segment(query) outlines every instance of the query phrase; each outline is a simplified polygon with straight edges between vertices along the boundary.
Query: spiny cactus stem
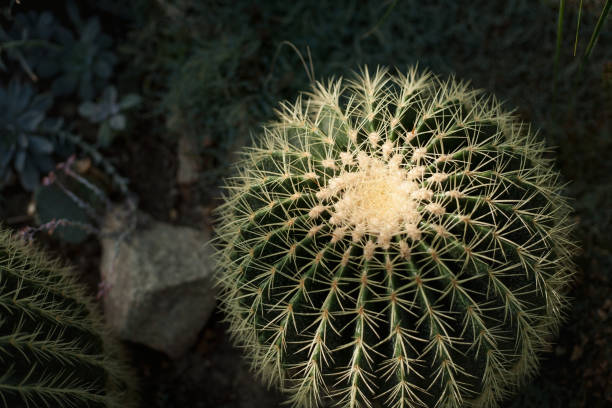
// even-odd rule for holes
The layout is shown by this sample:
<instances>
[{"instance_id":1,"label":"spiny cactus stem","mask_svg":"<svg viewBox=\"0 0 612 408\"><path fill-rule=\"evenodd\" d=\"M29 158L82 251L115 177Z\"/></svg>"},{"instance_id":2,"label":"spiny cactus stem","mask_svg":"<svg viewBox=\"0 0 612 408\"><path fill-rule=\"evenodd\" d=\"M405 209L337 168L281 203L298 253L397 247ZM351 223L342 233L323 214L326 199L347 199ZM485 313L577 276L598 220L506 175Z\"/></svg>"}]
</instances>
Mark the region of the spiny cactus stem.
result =
<instances>
[{"instance_id":1,"label":"spiny cactus stem","mask_svg":"<svg viewBox=\"0 0 612 408\"><path fill-rule=\"evenodd\" d=\"M129 377L126 368L117 360L118 350L107 335L101 320L81 287L77 285L67 269L50 260L30 243L26 244L8 232L0 230L0 308L3 312L0 318L0 362L4 369L0 375L0 405L25 407L51 406L61 408L84 406L95 408L128 408L133 406L133 402L127 394Z\"/></svg>"},{"instance_id":2,"label":"spiny cactus stem","mask_svg":"<svg viewBox=\"0 0 612 408\"><path fill-rule=\"evenodd\" d=\"M547 345L547 337L557 329L566 300L562 297L572 271L569 212L542 142L508 114L492 98L451 79L446 81L411 70L405 75L389 76L383 68L371 75L366 68L356 79L315 84L311 93L300 96L294 104L283 103L278 111L278 121L265 128L261 144L245 151L237 167L239 175L228 182L226 203L219 208L219 263L222 300L234 339L248 349L253 367L290 394L293 407L316 408L326 400L345 408L494 408L502 397L537 368L537 353Z\"/></svg>"}]
</instances>

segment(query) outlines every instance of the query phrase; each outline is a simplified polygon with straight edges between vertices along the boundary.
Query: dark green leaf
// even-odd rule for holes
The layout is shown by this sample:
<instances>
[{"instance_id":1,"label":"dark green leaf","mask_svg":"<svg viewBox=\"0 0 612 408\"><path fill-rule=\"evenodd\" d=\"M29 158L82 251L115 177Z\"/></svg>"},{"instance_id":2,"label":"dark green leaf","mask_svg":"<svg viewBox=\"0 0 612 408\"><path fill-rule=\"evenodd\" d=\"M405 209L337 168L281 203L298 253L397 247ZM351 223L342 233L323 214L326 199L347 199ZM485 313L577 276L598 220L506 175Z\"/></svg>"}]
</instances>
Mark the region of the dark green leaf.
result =
<instances>
[{"instance_id":1,"label":"dark green leaf","mask_svg":"<svg viewBox=\"0 0 612 408\"><path fill-rule=\"evenodd\" d=\"M125 116L121 114L119 114L112 116L109 120L109 125L111 129L121 131L119 130L124 130L126 125L126 120Z\"/></svg>"},{"instance_id":2,"label":"dark green leaf","mask_svg":"<svg viewBox=\"0 0 612 408\"><path fill-rule=\"evenodd\" d=\"M44 111L48 110L53 104L53 96L49 93L42 94L37 94L33 99L30 105L30 110Z\"/></svg>"},{"instance_id":3,"label":"dark green leaf","mask_svg":"<svg viewBox=\"0 0 612 408\"><path fill-rule=\"evenodd\" d=\"M20 133L17 138L17 143L20 148L24 150L28 148L28 138L25 134L21 133Z\"/></svg>"},{"instance_id":4,"label":"dark green leaf","mask_svg":"<svg viewBox=\"0 0 612 408\"><path fill-rule=\"evenodd\" d=\"M32 153L29 158L36 167L38 169L39 173L46 174L53 170L55 167L55 162L50 155L46 154L42 154Z\"/></svg>"},{"instance_id":5,"label":"dark green leaf","mask_svg":"<svg viewBox=\"0 0 612 408\"><path fill-rule=\"evenodd\" d=\"M113 138L113 132L111 128L108 123L109 122L104 122L100 127L98 133L98 145L102 147L106 147L110 146L111 143Z\"/></svg>"},{"instance_id":6,"label":"dark green leaf","mask_svg":"<svg viewBox=\"0 0 612 408\"><path fill-rule=\"evenodd\" d=\"M56 75L60 70L60 66L57 60L50 58L46 58L38 64L36 72L40 77L45 78L50 78Z\"/></svg>"},{"instance_id":7,"label":"dark green leaf","mask_svg":"<svg viewBox=\"0 0 612 408\"><path fill-rule=\"evenodd\" d=\"M52 85L52 90L54 94L59 95L66 95L71 93L75 91L78 82L78 78L75 74L67 73L58 78Z\"/></svg>"},{"instance_id":8,"label":"dark green leaf","mask_svg":"<svg viewBox=\"0 0 612 408\"><path fill-rule=\"evenodd\" d=\"M66 4L66 10L69 17L75 27L80 28L83 24L78 8L76 4L73 0L69 0Z\"/></svg>"},{"instance_id":9,"label":"dark green leaf","mask_svg":"<svg viewBox=\"0 0 612 408\"><path fill-rule=\"evenodd\" d=\"M23 187L28 191L32 191L36 188L39 183L39 174L38 170L34 164L30 160L26 160L25 164L21 170L19 170L19 175L20 181Z\"/></svg>"},{"instance_id":10,"label":"dark green leaf","mask_svg":"<svg viewBox=\"0 0 612 408\"><path fill-rule=\"evenodd\" d=\"M80 78L79 85L78 93L81 100L90 100L94 98L95 93L94 88L92 82L92 75L88 72L84 72Z\"/></svg>"},{"instance_id":11,"label":"dark green leaf","mask_svg":"<svg viewBox=\"0 0 612 408\"><path fill-rule=\"evenodd\" d=\"M39 224L47 223L54 219L66 219L70 221L81 223L88 223L89 220L85 211L60 189L55 185L52 184L48 186L39 186L36 190L34 196L36 203L36 217ZM72 226L59 226L56 231L59 237L68 242L73 243L78 243L83 241L87 236L87 232L80 228Z\"/></svg>"},{"instance_id":12,"label":"dark green leaf","mask_svg":"<svg viewBox=\"0 0 612 408\"><path fill-rule=\"evenodd\" d=\"M141 98L139 95L135 94L129 94L122 98L122 99L119 105L120 110L126 110L136 106L141 103Z\"/></svg>"},{"instance_id":13,"label":"dark green leaf","mask_svg":"<svg viewBox=\"0 0 612 408\"><path fill-rule=\"evenodd\" d=\"M88 20L81 33L81 41L85 43L93 43L100 32L100 24L98 18L92 18Z\"/></svg>"},{"instance_id":14,"label":"dark green leaf","mask_svg":"<svg viewBox=\"0 0 612 408\"><path fill-rule=\"evenodd\" d=\"M52 153L54 149L53 145L50 141L39 136L29 136L29 145L32 152L42 154L48 154Z\"/></svg>"},{"instance_id":15,"label":"dark green leaf","mask_svg":"<svg viewBox=\"0 0 612 408\"><path fill-rule=\"evenodd\" d=\"M44 118L44 113L40 111L30 110L21 115L17 120L19 127L22 130L30 132L35 131Z\"/></svg>"},{"instance_id":16,"label":"dark green leaf","mask_svg":"<svg viewBox=\"0 0 612 408\"><path fill-rule=\"evenodd\" d=\"M80 115L89 119L94 123L98 121L97 118L99 114L100 109L99 109L98 105L90 101L87 101L80 104L78 108L78 111Z\"/></svg>"},{"instance_id":17,"label":"dark green leaf","mask_svg":"<svg viewBox=\"0 0 612 408\"><path fill-rule=\"evenodd\" d=\"M116 103L117 99L117 92L115 87L113 86L108 86L104 91L102 98L102 102L105 103L109 105L113 105Z\"/></svg>"},{"instance_id":18,"label":"dark green leaf","mask_svg":"<svg viewBox=\"0 0 612 408\"><path fill-rule=\"evenodd\" d=\"M15 168L18 172L23 172L25 168L26 162L27 154L26 150L22 149L16 151L14 162Z\"/></svg>"},{"instance_id":19,"label":"dark green leaf","mask_svg":"<svg viewBox=\"0 0 612 408\"><path fill-rule=\"evenodd\" d=\"M98 59L94 65L94 70L97 76L98 76L102 78L107 78L111 76L112 72L112 66L108 61L100 59Z\"/></svg>"},{"instance_id":20,"label":"dark green leaf","mask_svg":"<svg viewBox=\"0 0 612 408\"><path fill-rule=\"evenodd\" d=\"M0 145L0 167L4 168L7 167L13 157L16 150L16 146L13 144L4 149L2 145Z\"/></svg>"}]
</instances>

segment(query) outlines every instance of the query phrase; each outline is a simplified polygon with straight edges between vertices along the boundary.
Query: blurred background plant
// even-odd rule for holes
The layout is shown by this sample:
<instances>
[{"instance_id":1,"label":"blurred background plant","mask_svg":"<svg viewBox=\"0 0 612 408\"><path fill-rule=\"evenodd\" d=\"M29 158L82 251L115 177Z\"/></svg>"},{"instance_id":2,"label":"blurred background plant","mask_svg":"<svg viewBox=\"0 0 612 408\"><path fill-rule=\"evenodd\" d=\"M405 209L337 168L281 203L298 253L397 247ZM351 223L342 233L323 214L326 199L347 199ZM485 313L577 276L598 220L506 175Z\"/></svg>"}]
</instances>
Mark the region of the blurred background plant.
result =
<instances>
[{"instance_id":1,"label":"blurred background plant","mask_svg":"<svg viewBox=\"0 0 612 408\"><path fill-rule=\"evenodd\" d=\"M570 2L577 10L576 25L574 39L573 56L576 57L580 35L580 28L583 8L590 10L596 10L601 7L600 13L588 42L580 59L577 76L580 77L583 68L590 57L594 47L598 41L605 23L612 8L612 0L597 1L583 0L574 0ZM564 20L565 16L566 0L559 0L559 8L557 22L556 46L554 62L553 85L553 92L556 90L559 67L559 60L562 49Z\"/></svg>"},{"instance_id":2,"label":"blurred background plant","mask_svg":"<svg viewBox=\"0 0 612 408\"><path fill-rule=\"evenodd\" d=\"M93 17L83 20L74 1L66 1L66 13L69 18L71 28L64 26L49 12L30 12L16 14L12 25L8 32L1 30L0 37L8 58L17 61L33 81L43 78L52 80L51 89L55 95L60 96L76 93L83 100L90 100L103 89L113 72L117 59L116 55L110 50L113 43L111 37L101 32L99 17Z\"/></svg>"},{"instance_id":3,"label":"blurred background plant","mask_svg":"<svg viewBox=\"0 0 612 408\"><path fill-rule=\"evenodd\" d=\"M79 114L87 119L92 123L99 124L97 139L97 144L101 147L109 147L116 133L125 130L127 121L124 112L138 105L141 99L139 95L135 94L128 94L118 101L117 92L115 86L109 86L104 91L98 102L86 101L80 104L78 108Z\"/></svg>"},{"instance_id":4,"label":"blurred background plant","mask_svg":"<svg viewBox=\"0 0 612 408\"><path fill-rule=\"evenodd\" d=\"M246 1L236 1L230 8L223 2L157 1L154 7L141 8L144 24L132 31L122 48L133 59L135 69L128 74L142 79L142 92L148 100L158 100L150 112L163 117L169 135L188 134L197 139L204 158L204 176L210 176L206 170L218 172L231 158L231 151L246 140L257 124L270 118L276 101L290 97L308 86L308 79L298 57L290 47L283 46L283 41L289 41L305 55L306 47L310 48L317 78L342 75L362 64L404 67L416 63L444 74L453 73L497 94L512 107L519 106L526 119L534 120L553 144L567 132L559 130L551 115L572 120L591 108L584 105L574 108L560 102L555 112L552 108L551 58L555 56L560 101L576 98L596 103L587 93L594 89L585 84L597 80L593 72L574 90L569 80L576 74L577 64L571 57L575 38L563 37L561 42L555 43L555 20L557 1L458 2L437 0L415 7L411 1L358 2L350 0L319 2L315 8L307 2L268 1L264 5ZM566 32L574 32L580 9L583 32L595 28L592 20L603 10L591 4L579 9L577 4L574 8L567 7L565 20ZM202 177L202 191L216 185L215 178ZM600 27L601 44L610 41L610 32ZM589 36L579 36L578 41L582 49L588 48ZM598 61L605 60L610 51L602 49ZM602 67L595 63L585 69L596 70ZM532 69L546 61L545 69Z\"/></svg>"},{"instance_id":5,"label":"blurred background plant","mask_svg":"<svg viewBox=\"0 0 612 408\"><path fill-rule=\"evenodd\" d=\"M2 42L1 50L5 51L7 57L11 60L18 62L20 67L29 77L34 82L38 80L38 76L32 71L42 69L44 74L45 60L52 56L52 52L59 52L59 47L52 43L52 38L57 26L57 22L50 12L37 13L32 11L27 13L21 13L15 16L12 25L8 33L0 27L0 39ZM7 66L0 58L0 68L7 72ZM41 63L42 67L37 66L37 63Z\"/></svg>"},{"instance_id":6,"label":"blurred background plant","mask_svg":"<svg viewBox=\"0 0 612 408\"><path fill-rule=\"evenodd\" d=\"M101 32L100 21L96 16L83 20L80 16L76 4L70 0L67 4L67 12L75 31L60 26L56 27L54 38L60 46L57 54L51 55L43 61L39 62L42 76L54 78L51 90L58 95L66 95L76 92L81 100L89 100L95 97L98 92L104 88L112 74L117 58L111 50L113 43L112 38Z\"/></svg>"},{"instance_id":7,"label":"blurred background plant","mask_svg":"<svg viewBox=\"0 0 612 408\"><path fill-rule=\"evenodd\" d=\"M0 189L11 173L11 167L15 170L24 189L32 191L38 186L41 175L51 171L54 167L52 156L54 149L53 141L45 135L59 130L62 123L61 119L54 120L46 117L47 111L52 105L52 94L36 94L34 88L28 83L23 83L14 77L6 88L0 87Z\"/></svg>"},{"instance_id":8,"label":"blurred background plant","mask_svg":"<svg viewBox=\"0 0 612 408\"><path fill-rule=\"evenodd\" d=\"M123 199L128 196L127 180L121 177L104 150L110 147L115 137L127 129L129 123L126 112L139 104L140 98L136 93L127 93L118 100L116 87L111 82L118 59L113 49L113 38L103 31L100 16L83 17L79 7L89 12L93 9L82 3L78 7L75 1L70 0L52 5L35 4L29 9L13 2L4 9L0 37L0 78L8 84L0 89L0 190L11 190L15 180L19 180L23 190L34 192L28 214L31 219L66 242L80 243L95 229L104 213L93 216L100 210L99 201L117 190ZM77 163L88 162L87 172L75 170L65 164L73 162L74 153L82 157ZM17 216L16 221L29 219ZM63 170L53 174L56 167ZM40 183L44 176L46 183Z\"/></svg>"}]
</instances>

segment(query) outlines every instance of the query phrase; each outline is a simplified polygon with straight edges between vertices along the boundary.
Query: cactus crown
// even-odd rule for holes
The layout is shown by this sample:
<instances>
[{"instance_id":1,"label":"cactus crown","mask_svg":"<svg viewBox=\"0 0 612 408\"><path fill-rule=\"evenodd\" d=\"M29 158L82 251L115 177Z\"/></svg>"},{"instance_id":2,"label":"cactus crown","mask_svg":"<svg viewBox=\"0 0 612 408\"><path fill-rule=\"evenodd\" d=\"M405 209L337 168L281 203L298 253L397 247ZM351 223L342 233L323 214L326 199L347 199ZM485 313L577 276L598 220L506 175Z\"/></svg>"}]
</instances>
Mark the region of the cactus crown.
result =
<instances>
[{"instance_id":1,"label":"cactus crown","mask_svg":"<svg viewBox=\"0 0 612 408\"><path fill-rule=\"evenodd\" d=\"M445 81L412 68L405 76L379 69L372 75L366 68L352 80L314 84L312 91L280 107L277 121L264 128L263 140L257 146L244 150L236 168L239 175L227 181L225 203L220 207L217 246L221 299L234 340L245 349L253 368L269 381L287 391L294 406L317 407L327 400L344 407L492 407L523 379L533 374L539 364L537 355L557 329L566 303L564 296L574 268L571 258L575 246L570 237L569 209L543 145L527 127L502 110L496 100L452 79Z\"/></svg>"},{"instance_id":2,"label":"cactus crown","mask_svg":"<svg viewBox=\"0 0 612 408\"><path fill-rule=\"evenodd\" d=\"M21 242L7 231L0 230L0 406L32 408L52 407L63 408L128 408L134 406L129 392L132 387L130 373L120 360L118 346L108 337L101 318L79 284L71 276L68 269L51 260L37 249Z\"/></svg>"}]
</instances>

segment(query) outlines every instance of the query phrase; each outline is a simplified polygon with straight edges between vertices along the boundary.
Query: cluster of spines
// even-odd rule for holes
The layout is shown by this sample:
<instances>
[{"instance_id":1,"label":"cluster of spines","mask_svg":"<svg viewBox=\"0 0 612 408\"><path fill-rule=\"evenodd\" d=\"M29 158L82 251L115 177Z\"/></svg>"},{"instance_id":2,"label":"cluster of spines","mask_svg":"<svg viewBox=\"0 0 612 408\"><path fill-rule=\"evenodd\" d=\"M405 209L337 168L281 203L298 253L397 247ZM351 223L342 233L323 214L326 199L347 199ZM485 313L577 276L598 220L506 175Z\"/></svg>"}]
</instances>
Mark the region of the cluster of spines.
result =
<instances>
[{"instance_id":1,"label":"cluster of spines","mask_svg":"<svg viewBox=\"0 0 612 408\"><path fill-rule=\"evenodd\" d=\"M382 402L386 408L492 406L515 385L537 369L538 353L557 329L565 302L563 295L572 273L569 210L543 145L528 128L503 111L493 99L451 79L445 82L414 70L395 77L380 69L372 76L367 70L345 86L341 80L315 84L312 93L280 108L277 122L265 128L262 143L245 151L236 177L228 182L226 202L220 209L218 248L221 297L235 341L246 349L254 369L264 378L289 392L295 406L317 407L325 397L345 407L371 406ZM395 202L414 201L410 208L380 208L380 217L368 206L364 191L376 191ZM386 173L391 175L384 190L367 183L373 179L385 180ZM369 221L355 214L351 209L368 212Z\"/></svg>"},{"instance_id":2,"label":"cluster of spines","mask_svg":"<svg viewBox=\"0 0 612 408\"><path fill-rule=\"evenodd\" d=\"M75 280L68 269L57 261L53 261L31 244L25 244L6 230L0 230L0 405L8 407L41 408L106 408L133 407L134 401L131 390L133 383L129 371L121 360L119 347L110 338L100 316L80 285Z\"/></svg>"}]
</instances>

